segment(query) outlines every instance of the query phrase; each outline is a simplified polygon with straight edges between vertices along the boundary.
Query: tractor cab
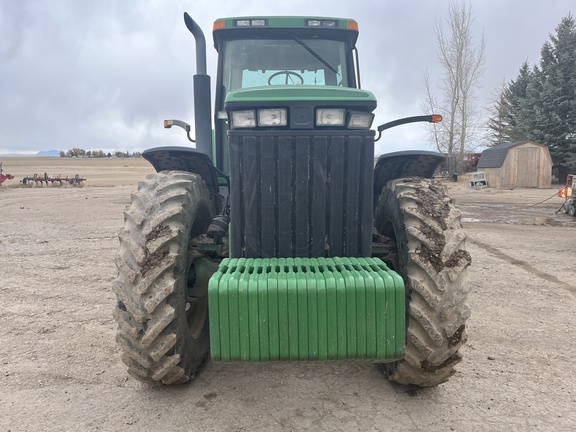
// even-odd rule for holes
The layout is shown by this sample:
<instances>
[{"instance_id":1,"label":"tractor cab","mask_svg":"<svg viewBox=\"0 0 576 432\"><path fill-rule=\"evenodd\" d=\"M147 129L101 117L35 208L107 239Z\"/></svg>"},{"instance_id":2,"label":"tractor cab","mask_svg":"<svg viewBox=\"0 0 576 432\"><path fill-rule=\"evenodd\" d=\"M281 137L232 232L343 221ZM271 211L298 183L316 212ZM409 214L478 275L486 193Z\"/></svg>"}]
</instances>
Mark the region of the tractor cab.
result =
<instances>
[{"instance_id":1,"label":"tractor cab","mask_svg":"<svg viewBox=\"0 0 576 432\"><path fill-rule=\"evenodd\" d=\"M300 17L280 17L276 18L237 18L217 20L214 25L214 37L215 47L220 55L219 70L219 80L223 93L233 90L258 86L283 85L304 85L356 87L356 73L353 62L353 54L358 33L358 27L356 21L331 19L308 19Z\"/></svg>"},{"instance_id":2,"label":"tractor cab","mask_svg":"<svg viewBox=\"0 0 576 432\"><path fill-rule=\"evenodd\" d=\"M377 105L372 93L357 90L359 79L355 44L358 36L358 24L352 20L328 18L284 17L245 17L220 19L215 22L213 34L215 47L219 54L215 109L215 162L219 169L228 172L229 156L227 151L228 133L229 129L275 130L286 130L346 127L349 120L353 122L352 128L370 129L373 117L372 111ZM362 111L362 118L359 112L350 118L350 110Z\"/></svg>"}]
</instances>

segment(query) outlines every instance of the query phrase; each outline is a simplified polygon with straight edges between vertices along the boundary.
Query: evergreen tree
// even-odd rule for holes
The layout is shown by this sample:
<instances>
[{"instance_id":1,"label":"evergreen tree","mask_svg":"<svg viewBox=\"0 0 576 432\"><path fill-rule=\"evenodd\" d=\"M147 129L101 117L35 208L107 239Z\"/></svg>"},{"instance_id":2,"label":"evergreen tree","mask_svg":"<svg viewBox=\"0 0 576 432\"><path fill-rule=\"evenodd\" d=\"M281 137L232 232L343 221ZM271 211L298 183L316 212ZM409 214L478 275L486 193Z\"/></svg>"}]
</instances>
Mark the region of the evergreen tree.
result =
<instances>
[{"instance_id":1,"label":"evergreen tree","mask_svg":"<svg viewBox=\"0 0 576 432\"><path fill-rule=\"evenodd\" d=\"M545 122L545 108L542 97L544 80L542 72L536 65L530 73L530 78L526 85L524 97L519 100L519 105L517 109L514 113L515 126L512 135L516 140L530 140L541 143L547 144L543 126Z\"/></svg>"},{"instance_id":2,"label":"evergreen tree","mask_svg":"<svg viewBox=\"0 0 576 432\"><path fill-rule=\"evenodd\" d=\"M540 64L529 73L527 63L522 66L520 75L516 81L511 82L508 88L508 97L511 104L511 137L518 139L528 139L548 145L554 165L558 168L560 180L565 177L568 169L576 168L574 152L576 148L576 22L571 14L563 19L556 29L556 34L550 36L550 40L542 46Z\"/></svg>"},{"instance_id":3,"label":"evergreen tree","mask_svg":"<svg viewBox=\"0 0 576 432\"><path fill-rule=\"evenodd\" d=\"M544 126L546 136L551 149L551 154L555 164L566 167L573 156L573 147L576 142L575 136L576 132L576 20L570 15L563 19L557 29L557 35L551 37L551 42L542 49L549 51L546 64L542 64L542 69L544 73L543 94L543 106L546 116Z\"/></svg>"},{"instance_id":4,"label":"evergreen tree","mask_svg":"<svg viewBox=\"0 0 576 432\"><path fill-rule=\"evenodd\" d=\"M511 128L510 124L511 112L511 108L510 101L507 96L507 88L504 82L499 91L495 101L490 110L490 116L486 125L489 130L488 136L489 146L496 146L510 141L510 136Z\"/></svg>"},{"instance_id":5,"label":"evergreen tree","mask_svg":"<svg viewBox=\"0 0 576 432\"><path fill-rule=\"evenodd\" d=\"M511 141L518 141L527 139L527 132L522 129L518 124L518 116L522 108L526 103L528 85L529 85L532 78L532 72L527 62L524 62L520 69L517 79L511 81L504 93L504 97L508 104L508 110L505 114L505 122L508 124L509 128L508 134Z\"/></svg>"}]
</instances>

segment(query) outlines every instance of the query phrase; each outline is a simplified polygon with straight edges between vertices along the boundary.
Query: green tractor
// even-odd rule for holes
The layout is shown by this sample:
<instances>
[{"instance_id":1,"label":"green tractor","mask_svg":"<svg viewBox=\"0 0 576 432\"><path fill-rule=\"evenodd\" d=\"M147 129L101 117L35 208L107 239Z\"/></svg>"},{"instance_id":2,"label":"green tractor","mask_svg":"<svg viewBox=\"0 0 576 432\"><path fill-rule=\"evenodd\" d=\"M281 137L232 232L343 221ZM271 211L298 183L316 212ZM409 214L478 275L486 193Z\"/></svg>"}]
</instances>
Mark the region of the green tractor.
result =
<instances>
[{"instance_id":1,"label":"green tractor","mask_svg":"<svg viewBox=\"0 0 576 432\"><path fill-rule=\"evenodd\" d=\"M249 17L218 19L213 26L214 45L219 54L214 118L211 113L210 78L206 73L205 35L186 12L184 22L195 38L197 73L194 77L195 147L158 147L142 153L158 172L140 182L124 214L114 287L117 300L114 315L118 325L116 338L129 373L141 381L179 384L192 380L205 361L370 361L381 365L388 378L403 385L432 386L448 381L461 357L458 350L466 340L465 323L470 314L467 304L466 272L471 262L458 212L443 186L431 178L445 156L430 151L402 151L381 156L374 164L374 144L386 128L417 121L440 122L440 116L428 115L395 120L371 130L376 104L374 94L361 89L356 46L358 23L348 19L308 17ZM190 137L190 125L178 120L167 120L164 127L181 126Z\"/></svg>"}]
</instances>

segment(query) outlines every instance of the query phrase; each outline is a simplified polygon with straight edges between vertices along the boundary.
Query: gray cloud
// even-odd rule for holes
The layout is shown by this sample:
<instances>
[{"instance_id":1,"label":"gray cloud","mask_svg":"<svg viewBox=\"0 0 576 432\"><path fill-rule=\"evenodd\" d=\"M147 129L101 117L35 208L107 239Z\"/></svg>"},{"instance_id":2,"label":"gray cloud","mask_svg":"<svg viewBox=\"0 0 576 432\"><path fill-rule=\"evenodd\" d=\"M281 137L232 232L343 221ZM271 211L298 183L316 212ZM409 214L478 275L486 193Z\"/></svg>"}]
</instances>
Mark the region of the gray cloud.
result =
<instances>
[{"instance_id":1,"label":"gray cloud","mask_svg":"<svg viewBox=\"0 0 576 432\"><path fill-rule=\"evenodd\" d=\"M222 16L263 15L314 15L350 17L358 20L360 28L359 46L363 88L373 91L379 100L376 123L382 123L397 117L419 114L422 95L421 72L428 67L434 76L437 71L434 23L445 15L447 6L444 2L416 0L410 2L378 1L341 2L296 0L272 6L261 0L231 1L176 1L144 0L136 2L101 1L88 3L71 0L23 0L0 2L0 152L32 151L69 148L133 150L163 145L188 145L185 137L177 131L162 129L162 119L180 118L191 122L193 117L192 94L192 76L195 72L193 40L183 24L182 13L187 10L202 26L210 46L213 20ZM562 18L570 12L570 0L561 0L550 3L515 0L489 0L473 3L478 39L483 32L487 43L486 72L479 95L481 105L489 104L492 95L503 79L514 79L522 61L538 62L540 48ZM378 144L378 153L425 146L423 129L417 125L390 131ZM215 80L216 52L209 50L209 71Z\"/></svg>"}]
</instances>

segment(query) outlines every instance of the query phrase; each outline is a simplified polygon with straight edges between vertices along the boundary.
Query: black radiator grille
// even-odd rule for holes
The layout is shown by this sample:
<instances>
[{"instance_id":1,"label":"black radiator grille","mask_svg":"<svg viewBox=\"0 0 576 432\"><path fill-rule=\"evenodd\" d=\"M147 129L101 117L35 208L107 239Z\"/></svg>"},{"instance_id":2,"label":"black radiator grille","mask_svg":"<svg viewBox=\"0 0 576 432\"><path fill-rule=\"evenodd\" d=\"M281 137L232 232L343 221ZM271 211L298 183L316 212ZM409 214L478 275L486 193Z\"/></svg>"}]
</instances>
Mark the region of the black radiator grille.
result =
<instances>
[{"instance_id":1,"label":"black radiator grille","mask_svg":"<svg viewBox=\"0 0 576 432\"><path fill-rule=\"evenodd\" d=\"M373 134L368 131L361 134L312 136L308 135L282 135L278 134L231 131L229 136L230 156L231 196L230 257L299 257L370 256L373 219L372 208L373 158Z\"/></svg>"}]
</instances>

